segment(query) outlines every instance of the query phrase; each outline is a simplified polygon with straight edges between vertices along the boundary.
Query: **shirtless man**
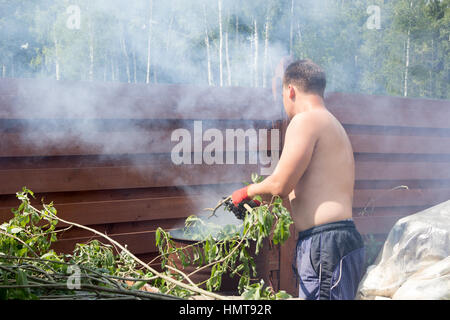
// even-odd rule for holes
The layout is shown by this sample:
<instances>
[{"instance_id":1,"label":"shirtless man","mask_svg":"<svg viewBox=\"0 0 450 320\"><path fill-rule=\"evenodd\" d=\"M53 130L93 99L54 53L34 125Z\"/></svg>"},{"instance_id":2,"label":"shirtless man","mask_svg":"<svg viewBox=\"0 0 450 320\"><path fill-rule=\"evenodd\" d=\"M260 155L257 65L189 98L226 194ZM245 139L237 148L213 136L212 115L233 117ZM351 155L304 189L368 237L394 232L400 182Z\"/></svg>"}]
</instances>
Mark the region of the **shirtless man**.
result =
<instances>
[{"instance_id":1,"label":"shirtless man","mask_svg":"<svg viewBox=\"0 0 450 320\"><path fill-rule=\"evenodd\" d=\"M242 202L248 201L257 195L265 196L278 195L283 198L288 197L291 205L291 214L299 235L295 255L299 284L299 297L307 299L354 299L358 285L362 275L364 263L364 252L363 241L352 220L352 208L354 181L354 161L352 148L346 132L340 123L326 108L324 102L324 92L326 84L325 72L310 60L302 60L291 63L287 68L283 78L283 104L290 121L286 131L284 147L279 161L273 173L260 183L253 184L232 193L233 204L237 206Z\"/></svg>"}]
</instances>

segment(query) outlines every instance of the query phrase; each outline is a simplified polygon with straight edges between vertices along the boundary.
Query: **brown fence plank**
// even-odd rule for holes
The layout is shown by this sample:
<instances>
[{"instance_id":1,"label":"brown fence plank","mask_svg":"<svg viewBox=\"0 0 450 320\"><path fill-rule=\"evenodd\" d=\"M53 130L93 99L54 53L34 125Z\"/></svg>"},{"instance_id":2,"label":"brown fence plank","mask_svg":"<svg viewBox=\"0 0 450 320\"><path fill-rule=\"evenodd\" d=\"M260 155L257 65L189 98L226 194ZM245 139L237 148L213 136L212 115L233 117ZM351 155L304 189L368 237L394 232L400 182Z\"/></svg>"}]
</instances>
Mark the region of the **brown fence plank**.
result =
<instances>
[{"instance_id":1,"label":"brown fence plank","mask_svg":"<svg viewBox=\"0 0 450 320\"><path fill-rule=\"evenodd\" d=\"M173 197L127 200L123 200L96 202L89 202L70 204L60 204L56 206L60 217L66 220L85 225L90 225L99 223L106 223L133 222L147 220L181 218L200 213L206 204L202 197L189 196L191 197ZM2 211L0 207L0 218L2 215Z\"/></svg>"},{"instance_id":2,"label":"brown fence plank","mask_svg":"<svg viewBox=\"0 0 450 320\"><path fill-rule=\"evenodd\" d=\"M120 154L165 153L171 152L178 141L171 141L171 130L158 130L154 131L97 132L87 135L81 140L75 137L67 136L63 140L41 141L42 137L38 131L27 135L13 133L2 133L0 144L0 157L22 157L45 156L77 155ZM366 153L425 154L450 154L450 137L410 136L375 135L360 135L350 134L349 137L355 152ZM225 131L222 130L224 141L222 150L226 152L235 150L258 151L271 150L270 130L267 135L267 148L260 149L258 145L236 143L232 146L225 143ZM202 144L203 148L212 143L205 140Z\"/></svg>"},{"instance_id":3,"label":"brown fence plank","mask_svg":"<svg viewBox=\"0 0 450 320\"><path fill-rule=\"evenodd\" d=\"M271 89L232 87L203 87L187 85L152 85L90 82L59 81L22 79L18 80L0 79L0 118L7 119L177 119L241 119L275 120L280 118L280 110L274 106Z\"/></svg>"},{"instance_id":4,"label":"brown fence plank","mask_svg":"<svg viewBox=\"0 0 450 320\"><path fill-rule=\"evenodd\" d=\"M450 109L448 100L416 99L397 97L356 94L338 93L329 93L326 97L326 105L335 116L344 124L373 125L411 127L450 128Z\"/></svg>"},{"instance_id":5,"label":"brown fence plank","mask_svg":"<svg viewBox=\"0 0 450 320\"><path fill-rule=\"evenodd\" d=\"M118 200L70 203L54 203L60 217L67 220L85 225L144 221L150 220L184 218L193 214L201 214L205 215L210 213L203 208L213 207L220 197L206 196L208 191L204 190L205 194L193 194L181 196L172 196ZM405 190L355 190L353 207L359 212L373 212L375 208L384 207L391 207L390 215L392 215L392 208L401 208L405 206L431 206L450 199L450 189L415 189ZM10 207L3 207L0 201L0 220L4 221L11 218Z\"/></svg>"},{"instance_id":6,"label":"brown fence plank","mask_svg":"<svg viewBox=\"0 0 450 320\"><path fill-rule=\"evenodd\" d=\"M128 250L129 250L134 254L141 254L154 252L158 251L155 245L155 231L144 231L140 232L128 233L121 234L107 235L117 241L123 245L126 245ZM96 235L91 237L81 238L63 239L58 241L51 246L55 251L67 253L71 252L77 243L84 243L93 240L98 240L108 245L108 241L100 236Z\"/></svg>"},{"instance_id":7,"label":"brown fence plank","mask_svg":"<svg viewBox=\"0 0 450 320\"><path fill-rule=\"evenodd\" d=\"M361 234L384 234L388 233L397 221L406 216L402 215L400 216L383 216L379 217L375 216L359 217L353 217L356 226L358 230Z\"/></svg>"},{"instance_id":8,"label":"brown fence plank","mask_svg":"<svg viewBox=\"0 0 450 320\"><path fill-rule=\"evenodd\" d=\"M62 168L34 169L22 169L0 170L0 180L4 181L0 186L0 194L13 194L25 186L37 192L52 192L113 189L172 186L177 185L190 185L219 183L228 183L248 181L252 172L259 172L258 165L247 164L223 165L176 165L168 163L137 166ZM450 179L449 162L437 162L415 161L411 162L379 161L371 160L369 161L356 161L355 167L357 180L399 180Z\"/></svg>"},{"instance_id":9,"label":"brown fence plank","mask_svg":"<svg viewBox=\"0 0 450 320\"><path fill-rule=\"evenodd\" d=\"M51 134L36 131L29 133L2 133L0 143L0 157L24 157L47 156L78 155L94 155L133 154L160 153L170 153L179 142L170 140L172 132L178 128L160 130L131 130L119 132L96 132L79 134L59 132ZM271 150L272 146L270 128L264 136L267 142L266 146L259 147L258 143L259 139L259 128L254 129L258 137L254 144L248 142L248 138L243 142L237 138L233 144L226 143L226 130L234 130L239 129L246 130L254 128L235 128L230 125L227 129L216 128L222 135L223 139L222 148L223 152L230 152L241 150L250 152L255 151L264 151ZM190 130L191 138L191 150L193 150L194 140L194 133ZM202 145L203 150L212 142L203 140ZM208 129L204 128L203 133Z\"/></svg>"},{"instance_id":10,"label":"brown fence plank","mask_svg":"<svg viewBox=\"0 0 450 320\"><path fill-rule=\"evenodd\" d=\"M443 202L450 199L450 189L444 188L440 189L411 189L381 190L377 189L371 190L355 190L354 195L353 207L362 208L366 208L369 210L373 207L393 207L434 205L440 202Z\"/></svg>"},{"instance_id":11,"label":"brown fence plank","mask_svg":"<svg viewBox=\"0 0 450 320\"><path fill-rule=\"evenodd\" d=\"M148 231L156 231L159 226L165 230L172 230L184 226L185 218L181 219L165 219L134 222L128 221L128 222L109 224L102 224L90 225L89 227L96 230L101 233L109 235L141 232ZM60 232L58 235L58 240L63 240L79 238L88 238L94 235L91 231L75 227L67 229L65 226L59 226L59 223L57 227Z\"/></svg>"},{"instance_id":12,"label":"brown fence plank","mask_svg":"<svg viewBox=\"0 0 450 320\"><path fill-rule=\"evenodd\" d=\"M0 186L0 194L13 194L25 186L36 192L55 192L89 190L117 189L130 188L192 185L218 183L228 183L248 181L252 172L259 172L258 165L203 165L174 165L170 163L157 165L120 167L61 168L43 169L28 169L0 170L0 181L5 181Z\"/></svg>"},{"instance_id":13,"label":"brown fence plank","mask_svg":"<svg viewBox=\"0 0 450 320\"><path fill-rule=\"evenodd\" d=\"M383 135L351 134L349 136L354 152L367 153L416 154L450 154L450 137L416 136L405 136Z\"/></svg>"},{"instance_id":14,"label":"brown fence plank","mask_svg":"<svg viewBox=\"0 0 450 320\"><path fill-rule=\"evenodd\" d=\"M82 102L98 109L96 118L128 118L132 115L141 114L141 118L167 118L177 119L190 117L196 120L201 111L205 117L231 119L274 118L281 119L279 108L266 108L273 105L272 92L268 89L227 87L223 88L190 86L186 85L154 85L88 82L58 81L23 79L0 79L0 102L1 106L0 118L46 118L65 118L69 114L65 107ZM417 99L356 94L349 94L332 92L327 94L326 103L332 111L341 114L343 123L353 123L371 125L375 124L409 126L450 128L447 120L450 114L447 100ZM14 110L17 106L26 107L30 104L34 106L36 101L40 101L41 106L47 104L60 107L56 112L46 115L44 109L32 108L30 113L15 114ZM89 116L80 112L79 117ZM119 108L110 108L116 104Z\"/></svg>"},{"instance_id":15,"label":"brown fence plank","mask_svg":"<svg viewBox=\"0 0 450 320\"><path fill-rule=\"evenodd\" d=\"M430 207L430 205L423 205L421 206L404 206L398 207L379 207L363 208L353 207L353 217L360 217L362 218L372 216L405 216L419 212L425 209Z\"/></svg>"},{"instance_id":16,"label":"brown fence plank","mask_svg":"<svg viewBox=\"0 0 450 320\"><path fill-rule=\"evenodd\" d=\"M228 195L237 188L242 187L243 183L233 183L229 184L211 184L199 185L176 187L177 186L148 188L103 190L82 191L66 192L40 193L35 193L36 199L31 199L31 203L35 205L41 204L41 198L46 202L54 202L55 206L62 204L70 204L88 202L94 202L111 201L149 199L167 197L179 197L198 196L203 195L211 199L211 201L217 201L220 197ZM0 195L0 207L14 207L19 205L19 201L15 195Z\"/></svg>"},{"instance_id":17,"label":"brown fence plank","mask_svg":"<svg viewBox=\"0 0 450 320\"><path fill-rule=\"evenodd\" d=\"M425 161L409 162L379 161L373 161L356 161L355 166L355 172L356 180L410 180L441 179L450 179L450 162L429 162Z\"/></svg>"}]
</instances>

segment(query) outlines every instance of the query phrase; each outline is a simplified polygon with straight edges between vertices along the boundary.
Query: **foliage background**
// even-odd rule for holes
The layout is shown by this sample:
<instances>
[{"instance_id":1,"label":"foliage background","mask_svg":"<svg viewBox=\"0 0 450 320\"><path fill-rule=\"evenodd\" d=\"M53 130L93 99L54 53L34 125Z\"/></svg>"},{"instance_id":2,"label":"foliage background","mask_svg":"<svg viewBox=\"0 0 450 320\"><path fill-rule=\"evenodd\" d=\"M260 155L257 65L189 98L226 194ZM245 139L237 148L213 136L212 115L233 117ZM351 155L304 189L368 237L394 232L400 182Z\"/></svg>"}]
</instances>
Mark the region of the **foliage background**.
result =
<instances>
[{"instance_id":1,"label":"foliage background","mask_svg":"<svg viewBox=\"0 0 450 320\"><path fill-rule=\"evenodd\" d=\"M310 58L324 67L328 75L328 90L371 94L449 99L450 76L449 56L450 32L450 0L264 0L247 1L243 0L135 0L131 1L115 0L37 0L0 0L0 76L14 78L54 78L63 80L114 81L134 83L187 83L199 85L270 87L272 74L281 57L291 54L296 58ZM380 28L371 29L367 23L373 15L368 6L378 6L380 10ZM69 27L74 18L70 5L79 7L79 29Z\"/></svg>"}]
</instances>

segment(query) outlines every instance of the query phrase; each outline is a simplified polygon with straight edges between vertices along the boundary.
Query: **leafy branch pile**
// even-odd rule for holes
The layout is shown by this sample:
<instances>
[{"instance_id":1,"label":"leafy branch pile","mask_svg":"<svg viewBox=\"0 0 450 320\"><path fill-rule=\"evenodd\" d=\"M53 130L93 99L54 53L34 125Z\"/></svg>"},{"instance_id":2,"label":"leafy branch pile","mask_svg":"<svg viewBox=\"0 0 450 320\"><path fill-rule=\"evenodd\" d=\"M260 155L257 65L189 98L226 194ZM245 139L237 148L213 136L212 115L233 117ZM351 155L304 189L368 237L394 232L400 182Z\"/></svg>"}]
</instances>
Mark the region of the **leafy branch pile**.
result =
<instances>
[{"instance_id":1,"label":"leafy branch pile","mask_svg":"<svg viewBox=\"0 0 450 320\"><path fill-rule=\"evenodd\" d=\"M238 226L234 225L220 226L209 222L194 215L186 219L183 236L197 242L181 247L177 246L170 233L158 227L156 235L156 244L161 254L162 268L167 268L166 272L170 273L178 261L183 269L193 265L197 267L190 273L181 275L188 280L196 273L206 270L210 270L210 277L202 282L194 285L198 286L205 285L208 291L216 291L221 288L223 275L227 273L230 277L239 276L238 290L245 299L279 299L291 297L284 291L275 293L271 287L265 286L263 280L255 282L253 277L257 276L256 267L253 256L259 254L263 244L264 239L270 239L274 245L283 244L290 236L289 227L293 223L289 211L283 206L281 197L273 197L270 203L253 208L246 204L246 213L242 225ZM163 288L164 293L174 293L175 288L169 285ZM252 255L252 243L255 248ZM252 176L253 181L258 178ZM222 205L224 201L218 203Z\"/></svg>"},{"instance_id":2,"label":"leafy branch pile","mask_svg":"<svg viewBox=\"0 0 450 320\"><path fill-rule=\"evenodd\" d=\"M0 299L168 299L187 298L197 294L218 300L227 298L212 292L220 289L222 277L225 273L240 277L239 290L243 299L277 299L291 297L283 291L276 293L262 281L256 281L256 268L250 249L252 242L256 246L255 254L259 253L265 238L269 238L275 244L282 244L289 236L289 227L292 222L289 213L283 206L280 198L274 197L270 203L254 208L247 207L247 213L241 226L228 225L224 227L218 226L194 216L188 218L184 229L186 234L199 241L194 244L179 248L175 246L169 232L159 228L156 233L156 243L160 251L160 259L163 272L159 272L140 260L119 243L98 231L60 218L52 203L43 205L43 209L39 210L31 205L29 197L34 197L32 190L24 189L16 194L21 203L17 209L13 209L14 218L0 226ZM59 254L50 248L57 239L57 234L73 227L86 229L107 240L111 244L105 244L95 240L82 244L77 244L72 254ZM195 283L190 279L194 274L206 270L211 270L211 276L201 283ZM196 265L195 269L189 274L183 273L183 268L189 265ZM59 221L69 225L67 229L56 230ZM182 267L178 269L174 256L181 262Z\"/></svg>"},{"instance_id":3,"label":"leafy branch pile","mask_svg":"<svg viewBox=\"0 0 450 320\"><path fill-rule=\"evenodd\" d=\"M57 240L57 233L68 229L56 230L58 219L53 204L43 204L43 210L38 210L30 204L29 196L34 196L32 191L25 188L16 195L21 202L17 209L13 209L14 218L0 225L0 299L140 299L171 299L175 298L157 293L139 290L155 275L138 269L135 261L123 251L119 254L115 254L112 246L101 243L96 240L83 244L77 244L71 255L58 254L50 248L52 243Z\"/></svg>"}]
</instances>

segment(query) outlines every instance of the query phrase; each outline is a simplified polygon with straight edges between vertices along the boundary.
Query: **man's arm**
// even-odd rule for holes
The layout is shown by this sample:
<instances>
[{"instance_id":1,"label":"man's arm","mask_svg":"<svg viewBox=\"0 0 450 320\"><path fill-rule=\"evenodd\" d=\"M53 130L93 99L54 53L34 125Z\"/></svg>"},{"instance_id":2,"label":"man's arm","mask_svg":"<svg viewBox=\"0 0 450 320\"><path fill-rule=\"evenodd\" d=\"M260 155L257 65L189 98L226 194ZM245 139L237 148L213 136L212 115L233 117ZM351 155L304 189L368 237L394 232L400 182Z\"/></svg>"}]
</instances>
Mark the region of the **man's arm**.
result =
<instances>
[{"instance_id":1,"label":"man's arm","mask_svg":"<svg viewBox=\"0 0 450 320\"><path fill-rule=\"evenodd\" d=\"M313 113L299 114L293 117L286 131L284 147L279 161L273 173L260 183L250 185L247 190L248 197L252 198L257 195L278 195L281 197L287 197L294 188L306 170L310 162L315 145L318 139L319 126L316 113L312 112Z\"/></svg>"}]
</instances>

